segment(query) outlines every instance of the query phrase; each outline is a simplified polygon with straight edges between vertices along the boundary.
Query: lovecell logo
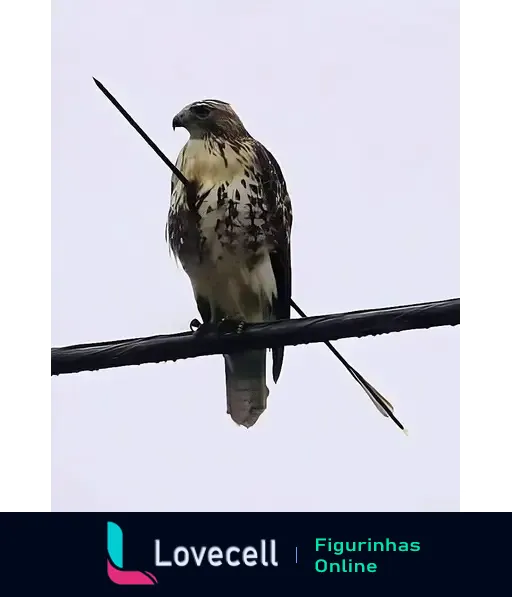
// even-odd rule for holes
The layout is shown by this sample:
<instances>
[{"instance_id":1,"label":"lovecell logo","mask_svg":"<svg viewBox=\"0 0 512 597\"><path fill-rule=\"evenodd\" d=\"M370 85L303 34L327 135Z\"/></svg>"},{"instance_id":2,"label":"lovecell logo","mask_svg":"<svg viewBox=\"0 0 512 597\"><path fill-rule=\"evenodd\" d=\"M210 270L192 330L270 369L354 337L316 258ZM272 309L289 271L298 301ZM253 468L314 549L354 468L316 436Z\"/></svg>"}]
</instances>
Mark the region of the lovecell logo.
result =
<instances>
[{"instance_id":1,"label":"lovecell logo","mask_svg":"<svg viewBox=\"0 0 512 597\"><path fill-rule=\"evenodd\" d=\"M107 522L107 570L108 576L113 583L120 585L154 585L158 582L155 576L149 572L145 571L127 570L123 570L123 533L121 528L116 523Z\"/></svg>"}]
</instances>

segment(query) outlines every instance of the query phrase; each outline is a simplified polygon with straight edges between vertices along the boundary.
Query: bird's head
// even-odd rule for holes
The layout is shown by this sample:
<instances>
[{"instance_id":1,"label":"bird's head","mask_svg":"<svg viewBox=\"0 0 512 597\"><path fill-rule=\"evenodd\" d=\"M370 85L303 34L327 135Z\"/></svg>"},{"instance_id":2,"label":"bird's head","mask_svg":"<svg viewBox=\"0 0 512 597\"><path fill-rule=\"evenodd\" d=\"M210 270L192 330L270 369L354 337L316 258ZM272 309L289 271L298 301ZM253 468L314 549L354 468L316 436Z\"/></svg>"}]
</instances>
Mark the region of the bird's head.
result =
<instances>
[{"instance_id":1,"label":"bird's head","mask_svg":"<svg viewBox=\"0 0 512 597\"><path fill-rule=\"evenodd\" d=\"M190 134L191 138L203 138L209 135L226 139L249 135L248 134L241 121L233 109L228 103L218 100L203 100L192 103L181 110L174 118L172 122L173 129L180 127L185 128Z\"/></svg>"}]
</instances>

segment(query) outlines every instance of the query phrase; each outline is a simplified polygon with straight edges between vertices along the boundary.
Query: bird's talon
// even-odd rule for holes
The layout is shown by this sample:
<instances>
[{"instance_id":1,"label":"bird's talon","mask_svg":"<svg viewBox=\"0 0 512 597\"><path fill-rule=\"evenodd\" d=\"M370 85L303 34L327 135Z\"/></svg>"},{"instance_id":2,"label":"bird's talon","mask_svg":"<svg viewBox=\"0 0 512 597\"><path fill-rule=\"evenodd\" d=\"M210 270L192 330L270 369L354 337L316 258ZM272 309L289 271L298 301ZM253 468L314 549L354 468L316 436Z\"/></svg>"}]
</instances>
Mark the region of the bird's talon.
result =
<instances>
[{"instance_id":1,"label":"bird's talon","mask_svg":"<svg viewBox=\"0 0 512 597\"><path fill-rule=\"evenodd\" d=\"M195 333L196 332L200 329L202 324L200 323L198 319L196 319L196 318L192 320L189 325L191 331Z\"/></svg>"},{"instance_id":2,"label":"bird's talon","mask_svg":"<svg viewBox=\"0 0 512 597\"><path fill-rule=\"evenodd\" d=\"M228 333L232 331L233 331L233 324L234 322L227 316L221 319L218 324L218 332L221 333Z\"/></svg>"},{"instance_id":3,"label":"bird's talon","mask_svg":"<svg viewBox=\"0 0 512 597\"><path fill-rule=\"evenodd\" d=\"M190 322L190 328L193 333L197 336L202 336L206 334L211 333L216 331L216 326L210 322L200 323L196 318Z\"/></svg>"},{"instance_id":4,"label":"bird's talon","mask_svg":"<svg viewBox=\"0 0 512 597\"><path fill-rule=\"evenodd\" d=\"M242 332L245 327L246 323L240 320L236 320L227 316L222 318L218 324L218 329L219 333L236 333L238 334Z\"/></svg>"}]
</instances>

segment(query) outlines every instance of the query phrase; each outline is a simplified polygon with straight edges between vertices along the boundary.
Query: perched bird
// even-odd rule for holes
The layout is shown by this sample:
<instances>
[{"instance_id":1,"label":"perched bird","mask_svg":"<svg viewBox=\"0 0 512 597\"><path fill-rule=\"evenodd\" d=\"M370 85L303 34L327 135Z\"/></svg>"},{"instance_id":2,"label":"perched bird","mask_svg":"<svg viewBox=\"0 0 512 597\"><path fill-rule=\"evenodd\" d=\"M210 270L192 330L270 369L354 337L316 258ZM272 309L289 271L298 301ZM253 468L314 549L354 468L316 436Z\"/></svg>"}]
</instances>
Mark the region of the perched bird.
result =
<instances>
[{"instance_id":1,"label":"perched bird","mask_svg":"<svg viewBox=\"0 0 512 597\"><path fill-rule=\"evenodd\" d=\"M190 279L204 329L231 320L240 330L244 323L290 318L291 285L290 235L292 224L292 211L285 181L277 161L265 147L251 136L229 104L218 100L203 100L188 105L173 118L173 128L184 127L191 136L179 154L176 165L190 184L186 186L173 174L171 184L171 202L166 229L166 237L171 251L181 263ZM224 355L226 383L227 411L235 422L248 428L254 425L267 406L266 353L264 349ZM283 363L284 348L273 348L273 381L277 383Z\"/></svg>"}]
</instances>

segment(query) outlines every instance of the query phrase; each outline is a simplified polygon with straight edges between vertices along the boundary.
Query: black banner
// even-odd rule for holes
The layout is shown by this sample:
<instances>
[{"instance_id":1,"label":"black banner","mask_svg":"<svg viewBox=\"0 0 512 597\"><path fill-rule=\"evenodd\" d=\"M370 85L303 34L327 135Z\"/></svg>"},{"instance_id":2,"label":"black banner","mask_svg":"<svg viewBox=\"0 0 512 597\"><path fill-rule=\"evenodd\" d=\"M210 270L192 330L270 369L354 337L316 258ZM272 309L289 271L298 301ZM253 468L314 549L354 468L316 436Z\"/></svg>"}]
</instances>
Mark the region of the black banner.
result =
<instances>
[{"instance_id":1,"label":"black banner","mask_svg":"<svg viewBox=\"0 0 512 597\"><path fill-rule=\"evenodd\" d=\"M266 586L277 593L306 586L310 589L342 591L349 595L376 595L375 591L388 590L411 595L435 590L437 595L458 594L469 583L472 589L502 587L508 591L507 580L511 547L509 537L511 518L509 514L470 514L448 513L402 514L263 513L247 514L1 514L2 547L1 565L5 595L24 594L27 589L64 591L69 595L121 594L127 590L149 595L162 591L179 595L189 595L231 585L234 589L249 590L254 586Z\"/></svg>"}]
</instances>

